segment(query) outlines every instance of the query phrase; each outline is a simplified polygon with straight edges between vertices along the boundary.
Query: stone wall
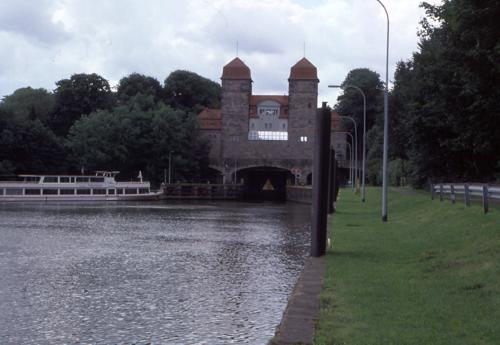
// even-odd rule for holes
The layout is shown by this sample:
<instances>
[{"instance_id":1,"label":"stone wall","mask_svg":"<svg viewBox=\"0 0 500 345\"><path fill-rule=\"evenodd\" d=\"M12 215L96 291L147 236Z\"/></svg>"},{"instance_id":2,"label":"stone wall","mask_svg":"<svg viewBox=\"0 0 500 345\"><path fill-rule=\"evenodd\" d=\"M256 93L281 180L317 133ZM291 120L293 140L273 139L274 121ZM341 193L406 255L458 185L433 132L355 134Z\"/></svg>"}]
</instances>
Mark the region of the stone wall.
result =
<instances>
[{"instance_id":1,"label":"stone wall","mask_svg":"<svg viewBox=\"0 0 500 345\"><path fill-rule=\"evenodd\" d=\"M312 187L310 186L287 186L286 193L286 197L287 201L299 202L300 203L312 204Z\"/></svg>"}]
</instances>

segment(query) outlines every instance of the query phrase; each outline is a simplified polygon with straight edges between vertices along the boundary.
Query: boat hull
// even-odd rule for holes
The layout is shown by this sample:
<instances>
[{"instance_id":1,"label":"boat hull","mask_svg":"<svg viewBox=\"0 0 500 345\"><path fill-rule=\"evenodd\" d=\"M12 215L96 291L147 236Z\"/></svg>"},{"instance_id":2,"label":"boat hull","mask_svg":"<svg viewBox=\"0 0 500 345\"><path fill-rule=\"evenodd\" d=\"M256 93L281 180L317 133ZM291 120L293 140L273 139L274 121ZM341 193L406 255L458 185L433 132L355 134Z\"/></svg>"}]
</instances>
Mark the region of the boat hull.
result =
<instances>
[{"instance_id":1,"label":"boat hull","mask_svg":"<svg viewBox=\"0 0 500 345\"><path fill-rule=\"evenodd\" d=\"M154 193L126 195L0 195L0 202L81 202L104 201L148 201L159 200L163 192L152 192Z\"/></svg>"}]
</instances>

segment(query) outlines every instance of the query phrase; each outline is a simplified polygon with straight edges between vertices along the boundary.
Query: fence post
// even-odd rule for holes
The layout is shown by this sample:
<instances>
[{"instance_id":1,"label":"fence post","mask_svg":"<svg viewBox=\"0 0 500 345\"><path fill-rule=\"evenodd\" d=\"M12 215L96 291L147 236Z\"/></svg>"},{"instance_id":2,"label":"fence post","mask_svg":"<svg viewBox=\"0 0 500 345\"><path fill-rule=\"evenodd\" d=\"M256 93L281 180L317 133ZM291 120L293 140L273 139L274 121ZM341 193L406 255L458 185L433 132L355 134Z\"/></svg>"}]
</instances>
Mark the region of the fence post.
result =
<instances>
[{"instance_id":1,"label":"fence post","mask_svg":"<svg viewBox=\"0 0 500 345\"><path fill-rule=\"evenodd\" d=\"M444 194L443 187L444 189L442 182L440 185L440 201L442 202L444 199Z\"/></svg>"},{"instance_id":2,"label":"fence post","mask_svg":"<svg viewBox=\"0 0 500 345\"><path fill-rule=\"evenodd\" d=\"M486 185L485 184L482 188L483 207L484 213L485 214L487 214L489 210L488 193L488 186Z\"/></svg>"},{"instance_id":3,"label":"fence post","mask_svg":"<svg viewBox=\"0 0 500 345\"><path fill-rule=\"evenodd\" d=\"M434 184L429 185L431 186L431 200L434 200L435 199L435 195Z\"/></svg>"},{"instance_id":4,"label":"fence post","mask_svg":"<svg viewBox=\"0 0 500 345\"><path fill-rule=\"evenodd\" d=\"M465 206L468 207L470 206L470 197L469 190L469 186L466 182L466 184L464 184L464 196Z\"/></svg>"},{"instance_id":5,"label":"fence post","mask_svg":"<svg viewBox=\"0 0 500 345\"><path fill-rule=\"evenodd\" d=\"M453 184L451 184L450 187L450 199L453 205L454 203L455 205L456 198L455 193L455 189Z\"/></svg>"}]
</instances>

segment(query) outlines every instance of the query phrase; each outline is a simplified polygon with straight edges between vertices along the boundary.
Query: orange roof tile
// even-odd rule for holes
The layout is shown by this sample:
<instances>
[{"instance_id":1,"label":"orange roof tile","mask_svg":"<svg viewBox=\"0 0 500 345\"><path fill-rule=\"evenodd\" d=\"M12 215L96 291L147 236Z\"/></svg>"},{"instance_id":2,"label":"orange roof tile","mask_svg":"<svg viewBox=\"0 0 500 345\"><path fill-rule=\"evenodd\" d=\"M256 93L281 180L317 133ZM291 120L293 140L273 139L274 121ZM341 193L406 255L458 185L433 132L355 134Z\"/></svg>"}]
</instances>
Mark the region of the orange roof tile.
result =
<instances>
[{"instance_id":1,"label":"orange roof tile","mask_svg":"<svg viewBox=\"0 0 500 345\"><path fill-rule=\"evenodd\" d=\"M282 106L288 106L288 96L284 95L252 95L251 97L250 104L252 105L256 105L261 102L264 101L269 100L274 101L278 103Z\"/></svg>"},{"instance_id":2,"label":"orange roof tile","mask_svg":"<svg viewBox=\"0 0 500 345\"><path fill-rule=\"evenodd\" d=\"M291 67L289 80L318 80L317 72L317 68L308 60L304 57L295 64L295 65Z\"/></svg>"},{"instance_id":3,"label":"orange roof tile","mask_svg":"<svg viewBox=\"0 0 500 345\"><path fill-rule=\"evenodd\" d=\"M246 64L240 59L237 57L223 67L223 72L221 78L222 79L242 80L251 79L251 75L250 70Z\"/></svg>"}]
</instances>

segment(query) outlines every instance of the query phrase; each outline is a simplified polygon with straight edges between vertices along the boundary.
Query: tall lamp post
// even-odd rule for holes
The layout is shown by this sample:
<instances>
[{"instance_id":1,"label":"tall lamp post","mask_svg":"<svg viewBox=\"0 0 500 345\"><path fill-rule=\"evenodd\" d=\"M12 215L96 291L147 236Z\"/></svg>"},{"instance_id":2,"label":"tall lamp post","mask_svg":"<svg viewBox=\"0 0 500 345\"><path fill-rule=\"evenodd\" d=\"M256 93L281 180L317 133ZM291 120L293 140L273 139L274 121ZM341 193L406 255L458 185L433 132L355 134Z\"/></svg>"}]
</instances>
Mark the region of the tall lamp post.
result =
<instances>
[{"instance_id":1,"label":"tall lamp post","mask_svg":"<svg viewBox=\"0 0 500 345\"><path fill-rule=\"evenodd\" d=\"M362 164L362 202L365 202L365 183L366 161L366 98L365 94L362 89L352 84L348 84L343 87L340 85L330 85L327 87L334 88L341 88L344 90L348 88L353 88L360 92L363 98L363 148L362 146L363 151Z\"/></svg>"},{"instance_id":2,"label":"tall lamp post","mask_svg":"<svg viewBox=\"0 0 500 345\"><path fill-rule=\"evenodd\" d=\"M351 166L350 170L354 171L354 165L353 161L355 146L355 142L353 136L350 132L333 132L333 135L338 134L343 134L347 135L351 138L351 142L353 143L352 147L346 140L347 145L349 146L350 153L351 159L350 157L351 162ZM354 178L351 178L351 183L353 191L354 189ZM354 175L354 173L351 174Z\"/></svg>"},{"instance_id":3,"label":"tall lamp post","mask_svg":"<svg viewBox=\"0 0 500 345\"><path fill-rule=\"evenodd\" d=\"M168 182L170 185L171 181L171 165L172 167L171 160L171 156L173 152L174 154L174 151L170 151L169 154L169 161L168 178Z\"/></svg>"},{"instance_id":4,"label":"tall lamp post","mask_svg":"<svg viewBox=\"0 0 500 345\"><path fill-rule=\"evenodd\" d=\"M383 8L386 14L387 20L387 27L386 50L386 78L385 82L384 105L384 130L383 153L383 171L382 202L382 221L387 222L388 218L387 211L388 171L388 129L389 125L388 104L388 70L389 48L389 25L390 25L388 12L385 6L380 0L376 0Z\"/></svg>"},{"instance_id":5,"label":"tall lamp post","mask_svg":"<svg viewBox=\"0 0 500 345\"><path fill-rule=\"evenodd\" d=\"M344 119L348 119L352 121L354 125L354 163L355 161L354 168L355 174L354 178L355 182L357 182L358 176L358 152L357 154L358 148L357 129L357 124L355 120L350 116L345 116L339 115L340 117Z\"/></svg>"},{"instance_id":6,"label":"tall lamp post","mask_svg":"<svg viewBox=\"0 0 500 345\"><path fill-rule=\"evenodd\" d=\"M354 188L353 167L353 145L347 142L348 147L350 152L350 165L349 169L350 173L349 176L350 174L351 187L354 192Z\"/></svg>"}]
</instances>

